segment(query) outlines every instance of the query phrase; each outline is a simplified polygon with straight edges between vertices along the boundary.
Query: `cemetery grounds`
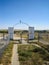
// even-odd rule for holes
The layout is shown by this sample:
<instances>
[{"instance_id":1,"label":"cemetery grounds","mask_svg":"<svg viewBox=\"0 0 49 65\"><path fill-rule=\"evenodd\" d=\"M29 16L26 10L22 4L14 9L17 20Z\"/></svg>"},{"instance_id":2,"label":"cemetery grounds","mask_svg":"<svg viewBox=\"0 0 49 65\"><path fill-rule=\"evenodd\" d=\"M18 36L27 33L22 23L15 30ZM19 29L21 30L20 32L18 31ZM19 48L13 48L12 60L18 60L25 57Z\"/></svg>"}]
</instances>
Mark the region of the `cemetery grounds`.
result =
<instances>
[{"instance_id":1,"label":"cemetery grounds","mask_svg":"<svg viewBox=\"0 0 49 65\"><path fill-rule=\"evenodd\" d=\"M42 38L38 39L38 32L35 32L35 40L37 40L37 41L33 42L33 40L28 43L28 44L20 44L20 43L18 44L18 55L19 55L19 61L20 61L20 65L44 65L45 64L46 65L47 62L49 62L49 45L42 44L40 43L40 40ZM10 42L4 51L1 58L0 58L0 64L3 64L3 65L11 65L11 57L12 57L13 44L15 44L15 42L11 41ZM29 33L27 31L25 32L24 30L23 35L22 36L23 38L27 38L27 34ZM18 36L19 37L20 36L20 33L21 31L15 32L15 35L14 36ZM43 36L43 40L48 41L49 42L49 35L47 40L47 36L46 36L45 37ZM38 47L32 44L36 44L39 45L40 47ZM45 35L46 33L44 33ZM6 34L5 34L6 35ZM16 35L17 34L17 35Z\"/></svg>"}]
</instances>

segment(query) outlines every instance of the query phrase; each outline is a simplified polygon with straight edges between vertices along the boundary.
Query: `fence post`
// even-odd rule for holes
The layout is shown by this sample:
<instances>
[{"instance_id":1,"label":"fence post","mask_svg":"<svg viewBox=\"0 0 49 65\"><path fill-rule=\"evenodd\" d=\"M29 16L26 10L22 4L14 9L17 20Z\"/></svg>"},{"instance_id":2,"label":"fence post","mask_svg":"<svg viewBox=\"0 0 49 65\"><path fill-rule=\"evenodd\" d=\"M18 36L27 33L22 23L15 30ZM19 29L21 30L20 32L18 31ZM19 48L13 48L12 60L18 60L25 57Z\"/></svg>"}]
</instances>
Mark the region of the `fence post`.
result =
<instances>
[{"instance_id":1,"label":"fence post","mask_svg":"<svg viewBox=\"0 0 49 65\"><path fill-rule=\"evenodd\" d=\"M39 41L39 31L38 33L38 43Z\"/></svg>"}]
</instances>

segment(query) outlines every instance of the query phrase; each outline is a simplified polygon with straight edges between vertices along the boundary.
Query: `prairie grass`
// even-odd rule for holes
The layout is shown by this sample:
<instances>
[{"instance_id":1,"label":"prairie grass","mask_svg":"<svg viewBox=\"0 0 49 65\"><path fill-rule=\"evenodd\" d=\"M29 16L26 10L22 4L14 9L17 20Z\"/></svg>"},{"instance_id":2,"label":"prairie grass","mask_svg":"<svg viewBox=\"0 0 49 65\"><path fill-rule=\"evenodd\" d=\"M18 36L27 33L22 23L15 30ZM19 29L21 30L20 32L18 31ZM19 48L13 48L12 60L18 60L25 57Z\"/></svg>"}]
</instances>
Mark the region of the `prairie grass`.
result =
<instances>
[{"instance_id":1,"label":"prairie grass","mask_svg":"<svg viewBox=\"0 0 49 65\"><path fill-rule=\"evenodd\" d=\"M39 65L40 64L40 65L43 65L43 61L44 61L43 58L41 57L42 53L41 54L39 53L40 52L40 50L42 51L43 50L35 46L32 45L30 44L29 45L18 45L19 61L20 61L20 65ZM33 51L38 48L37 52ZM39 50L40 49L40 50ZM39 50L39 51L38 51Z\"/></svg>"},{"instance_id":2,"label":"prairie grass","mask_svg":"<svg viewBox=\"0 0 49 65\"><path fill-rule=\"evenodd\" d=\"M5 50L4 51L2 56L0 60L0 64L7 65L9 65L11 63L12 51L13 47L13 43L12 42L10 43L9 44Z\"/></svg>"}]
</instances>

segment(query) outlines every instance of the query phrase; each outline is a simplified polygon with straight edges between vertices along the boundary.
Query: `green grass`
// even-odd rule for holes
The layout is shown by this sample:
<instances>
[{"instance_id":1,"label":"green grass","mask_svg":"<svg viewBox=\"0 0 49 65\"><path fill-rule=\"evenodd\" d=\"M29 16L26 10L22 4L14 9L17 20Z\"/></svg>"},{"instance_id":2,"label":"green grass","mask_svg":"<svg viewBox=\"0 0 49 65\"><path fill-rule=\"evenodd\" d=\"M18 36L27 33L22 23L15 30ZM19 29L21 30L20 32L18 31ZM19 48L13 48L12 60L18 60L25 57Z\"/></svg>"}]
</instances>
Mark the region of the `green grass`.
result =
<instances>
[{"instance_id":1,"label":"green grass","mask_svg":"<svg viewBox=\"0 0 49 65\"><path fill-rule=\"evenodd\" d=\"M39 42L35 43L39 45L49 52L49 45L46 45Z\"/></svg>"},{"instance_id":2,"label":"green grass","mask_svg":"<svg viewBox=\"0 0 49 65\"><path fill-rule=\"evenodd\" d=\"M4 50L3 55L0 61L1 64L5 65L9 65L11 63L12 51L13 47L13 43L11 43L13 42L9 43L8 47Z\"/></svg>"},{"instance_id":3,"label":"green grass","mask_svg":"<svg viewBox=\"0 0 49 65\"><path fill-rule=\"evenodd\" d=\"M18 45L18 49L19 57L20 65L43 65L43 61L44 61L42 57L43 56L45 55L43 55L45 52L44 53L42 49L37 47L30 44L28 45ZM35 50L36 50L36 51L35 52Z\"/></svg>"}]
</instances>

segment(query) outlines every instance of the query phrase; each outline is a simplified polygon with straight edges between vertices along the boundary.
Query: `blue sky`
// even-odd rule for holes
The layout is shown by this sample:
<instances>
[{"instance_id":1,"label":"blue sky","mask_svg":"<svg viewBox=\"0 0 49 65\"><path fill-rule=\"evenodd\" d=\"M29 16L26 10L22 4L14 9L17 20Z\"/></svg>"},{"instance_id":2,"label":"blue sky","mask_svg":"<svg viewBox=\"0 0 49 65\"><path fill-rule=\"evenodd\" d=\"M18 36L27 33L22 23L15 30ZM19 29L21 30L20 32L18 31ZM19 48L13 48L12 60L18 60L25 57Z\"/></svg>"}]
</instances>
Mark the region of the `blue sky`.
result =
<instances>
[{"instance_id":1,"label":"blue sky","mask_svg":"<svg viewBox=\"0 0 49 65\"><path fill-rule=\"evenodd\" d=\"M20 20L26 23L31 26L34 26L36 30L37 29L43 29L41 30L45 29L49 29L49 0L0 0L0 30L2 28L3 29L7 28L11 26L11 27L20 21ZM26 30L27 26L26 25L20 24L18 25L16 25L15 28L25 28Z\"/></svg>"}]
</instances>

